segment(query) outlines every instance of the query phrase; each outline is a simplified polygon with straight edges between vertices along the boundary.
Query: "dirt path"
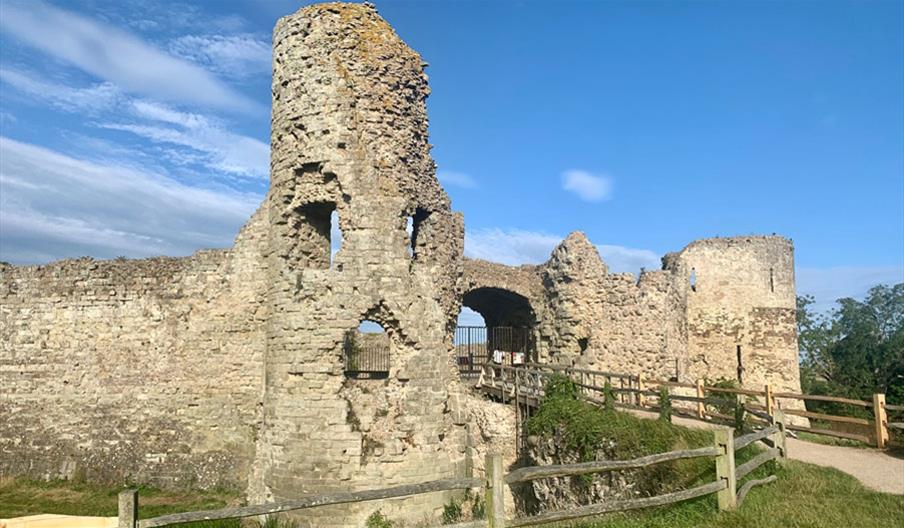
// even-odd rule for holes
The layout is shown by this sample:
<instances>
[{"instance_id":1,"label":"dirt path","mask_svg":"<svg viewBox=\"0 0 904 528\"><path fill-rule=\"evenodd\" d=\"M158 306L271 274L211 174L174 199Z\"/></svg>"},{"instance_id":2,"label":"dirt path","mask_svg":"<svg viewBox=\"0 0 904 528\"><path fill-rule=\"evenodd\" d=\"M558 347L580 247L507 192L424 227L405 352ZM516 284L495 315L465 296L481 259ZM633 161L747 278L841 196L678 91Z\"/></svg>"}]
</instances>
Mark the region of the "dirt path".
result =
<instances>
[{"instance_id":1,"label":"dirt path","mask_svg":"<svg viewBox=\"0 0 904 528\"><path fill-rule=\"evenodd\" d=\"M835 468L853 476L870 489L888 493L904 495L904 460L875 449L832 446L803 441L789 436L786 442L789 458L821 466ZM688 427L709 429L720 426L687 418L675 416L672 421L677 424ZM634 411L635 414L646 417L655 417L654 413L643 411Z\"/></svg>"},{"instance_id":2,"label":"dirt path","mask_svg":"<svg viewBox=\"0 0 904 528\"><path fill-rule=\"evenodd\" d=\"M904 495L904 459L898 458L877 450L817 444L789 437L786 441L789 458L817 465L836 468L855 477L867 487L879 491L895 494Z\"/></svg>"}]
</instances>

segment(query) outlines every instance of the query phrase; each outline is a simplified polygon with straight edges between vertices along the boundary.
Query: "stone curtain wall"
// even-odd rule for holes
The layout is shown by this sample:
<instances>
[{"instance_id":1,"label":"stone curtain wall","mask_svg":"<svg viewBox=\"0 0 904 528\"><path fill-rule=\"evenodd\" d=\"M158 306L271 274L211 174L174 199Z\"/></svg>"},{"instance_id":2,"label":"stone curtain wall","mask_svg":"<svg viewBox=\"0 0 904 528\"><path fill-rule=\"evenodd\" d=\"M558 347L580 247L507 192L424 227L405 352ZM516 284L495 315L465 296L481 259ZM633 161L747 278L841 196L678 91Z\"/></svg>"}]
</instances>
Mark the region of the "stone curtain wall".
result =
<instances>
[{"instance_id":1,"label":"stone curtain wall","mask_svg":"<svg viewBox=\"0 0 904 528\"><path fill-rule=\"evenodd\" d=\"M406 46L371 6L358 4L324 4L307 7L279 21L274 31L271 187L265 202L270 218L267 304L266 399L249 499L254 502L287 499L312 493L416 483L464 474L467 432L454 396L459 389L452 361L452 335L460 304L454 290L462 269L463 223L436 178L427 135L426 99L429 90L422 57ZM388 379L352 379L345 376L341 352L345 334L365 319L380 323L390 338L390 369ZM362 524L365 517L380 507L388 517L415 519L438 512L448 497L433 493L405 501L403 510L392 505L364 504L315 509L304 513L303 521L317 526ZM343 243L330 264L330 212L337 212Z\"/></svg>"},{"instance_id":2,"label":"stone curtain wall","mask_svg":"<svg viewBox=\"0 0 904 528\"><path fill-rule=\"evenodd\" d=\"M108 482L146 482L164 486L226 486L243 490L253 455L262 398L263 306L260 248L263 232L252 223L241 233L233 251L202 251L189 258L99 261L89 259L67 260L44 266L0 267L0 466L0 475L25 475L35 478L80 478Z\"/></svg>"},{"instance_id":3,"label":"stone curtain wall","mask_svg":"<svg viewBox=\"0 0 904 528\"><path fill-rule=\"evenodd\" d=\"M785 238L771 236L720 238L697 241L663 259L663 270L641 272L639 279L629 273L610 274L597 251L583 233L575 232L568 236L541 266L512 267L478 261L466 261L462 292L467 303L469 292L497 288L524 296L529 300L536 322L539 361L624 373L643 374L648 378L667 379L676 376L683 382L698 379L737 379L737 346L741 346L743 386L761 389L768 381L778 390L799 391L793 247ZM492 309L505 309L499 304L483 315L488 321L493 319Z\"/></svg>"}]
</instances>

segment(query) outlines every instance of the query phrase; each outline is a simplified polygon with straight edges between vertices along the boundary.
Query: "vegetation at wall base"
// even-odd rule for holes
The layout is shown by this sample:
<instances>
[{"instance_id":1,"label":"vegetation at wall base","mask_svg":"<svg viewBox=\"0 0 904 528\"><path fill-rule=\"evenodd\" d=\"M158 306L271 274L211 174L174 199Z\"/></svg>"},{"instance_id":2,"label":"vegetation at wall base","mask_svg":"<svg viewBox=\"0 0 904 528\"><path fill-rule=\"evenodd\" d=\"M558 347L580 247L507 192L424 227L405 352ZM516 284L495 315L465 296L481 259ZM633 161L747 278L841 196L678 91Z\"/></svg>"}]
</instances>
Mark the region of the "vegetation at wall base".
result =
<instances>
[{"instance_id":1,"label":"vegetation at wall base","mask_svg":"<svg viewBox=\"0 0 904 528\"><path fill-rule=\"evenodd\" d=\"M554 437L563 443L560 447L574 452L579 461L593 461L602 451L610 460L626 460L675 450L712 446L714 440L712 431L682 427L663 420L650 420L625 412L612 410L578 399L579 387L565 375L552 375L547 382L543 399L537 411L525 424L528 434L543 437ZM709 458L695 458L663 463L643 468L631 470L632 489L641 496L650 496L677 490L712 481L715 477L713 460ZM759 452L754 445L738 451L737 460L741 463ZM593 479L593 475L585 475L584 480ZM666 397L666 407L670 406Z\"/></svg>"}]
</instances>

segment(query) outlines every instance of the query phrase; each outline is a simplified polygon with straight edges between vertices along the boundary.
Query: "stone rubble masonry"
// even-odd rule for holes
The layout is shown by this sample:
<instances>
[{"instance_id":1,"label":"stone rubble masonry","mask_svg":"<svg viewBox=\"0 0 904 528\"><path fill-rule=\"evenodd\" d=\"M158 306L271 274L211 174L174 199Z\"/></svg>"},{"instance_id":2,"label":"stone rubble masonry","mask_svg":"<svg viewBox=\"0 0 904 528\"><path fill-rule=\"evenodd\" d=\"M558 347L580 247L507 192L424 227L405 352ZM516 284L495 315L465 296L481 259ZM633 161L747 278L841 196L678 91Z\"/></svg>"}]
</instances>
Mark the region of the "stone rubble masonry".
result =
<instances>
[{"instance_id":1,"label":"stone rubble masonry","mask_svg":"<svg viewBox=\"0 0 904 528\"><path fill-rule=\"evenodd\" d=\"M0 475L84 479L110 483L139 482L171 487L230 487L245 491L251 503L337 490L375 488L464 475L480 469L485 452L499 450L514 464L512 412L477 400L457 377L452 336L462 303L482 312L489 324L534 326L539 361L666 377L736 377L740 344L745 385L775 384L778 390L799 390L792 245L778 236L701 240L663 259L663 270L631 274L611 274L593 246L579 231L568 236L543 265L514 267L463 258L464 223L437 180L428 142L425 63L367 3L311 5L279 20L274 31L270 189L262 205L238 235L232 249L201 251L189 257L101 261L83 258L24 268L0 263ZM357 379L345 376L342 349L345 334L367 318L384 326L390 345L390 371L386 379ZM304 523L319 526L358 525L379 506L389 518L420 520L439 511L450 495L439 493L411 499L312 509L304 514ZM343 237L339 252L331 253L331 216L336 213Z\"/></svg>"}]
</instances>

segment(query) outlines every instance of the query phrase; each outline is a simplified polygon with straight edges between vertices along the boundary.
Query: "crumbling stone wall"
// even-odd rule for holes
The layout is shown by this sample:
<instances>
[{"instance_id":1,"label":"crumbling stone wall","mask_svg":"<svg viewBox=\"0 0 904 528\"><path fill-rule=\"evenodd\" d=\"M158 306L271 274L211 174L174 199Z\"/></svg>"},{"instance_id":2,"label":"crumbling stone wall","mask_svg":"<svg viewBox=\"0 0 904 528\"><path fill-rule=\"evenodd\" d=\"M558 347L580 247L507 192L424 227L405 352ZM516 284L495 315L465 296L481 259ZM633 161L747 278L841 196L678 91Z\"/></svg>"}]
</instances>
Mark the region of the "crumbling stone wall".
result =
<instances>
[{"instance_id":1,"label":"crumbling stone wall","mask_svg":"<svg viewBox=\"0 0 904 528\"><path fill-rule=\"evenodd\" d=\"M259 249L266 233L259 213L241 233L230 251L202 251L189 258L98 261L90 259L65 260L44 266L0 266L0 475L26 475L36 478L80 478L111 482L146 482L164 486L225 486L244 489L260 419L264 342L263 267Z\"/></svg>"},{"instance_id":2,"label":"crumbling stone wall","mask_svg":"<svg viewBox=\"0 0 904 528\"><path fill-rule=\"evenodd\" d=\"M799 392L793 250L790 240L775 236L764 236L708 239L694 242L681 251L664 256L662 270L643 271L637 279L632 273L611 273L583 232L571 233L542 265L513 267L466 262L463 281L466 300L468 288L500 288L528 296L536 321L537 346L540 361L622 373L642 374L649 379L738 379L737 350L741 346L742 385L758 389L771 382L777 390ZM541 289L526 286L536 284L535 277L542 285Z\"/></svg>"}]
</instances>

